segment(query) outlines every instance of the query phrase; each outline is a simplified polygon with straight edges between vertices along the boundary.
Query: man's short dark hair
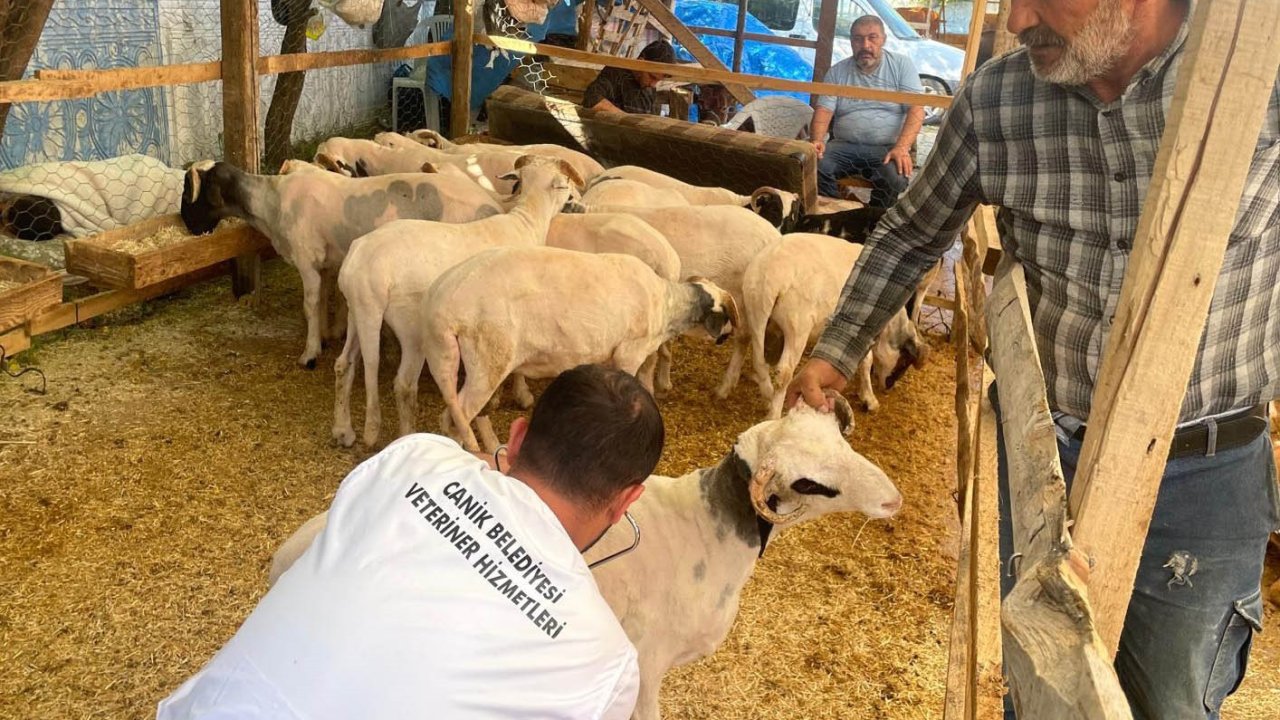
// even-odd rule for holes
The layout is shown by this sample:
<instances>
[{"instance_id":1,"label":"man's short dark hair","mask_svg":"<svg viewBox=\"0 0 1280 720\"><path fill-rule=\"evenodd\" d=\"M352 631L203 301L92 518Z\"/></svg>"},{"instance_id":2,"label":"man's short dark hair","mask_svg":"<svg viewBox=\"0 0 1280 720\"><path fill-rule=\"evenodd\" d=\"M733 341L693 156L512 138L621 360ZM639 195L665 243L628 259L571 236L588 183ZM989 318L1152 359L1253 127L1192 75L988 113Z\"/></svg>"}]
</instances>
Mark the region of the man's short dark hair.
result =
<instances>
[{"instance_id":1,"label":"man's short dark hair","mask_svg":"<svg viewBox=\"0 0 1280 720\"><path fill-rule=\"evenodd\" d=\"M873 24L878 27L882 34L886 32L884 23L882 19L875 15L864 15L855 19L850 26L850 32L852 33L853 29L860 25Z\"/></svg>"},{"instance_id":2,"label":"man's short dark hair","mask_svg":"<svg viewBox=\"0 0 1280 720\"><path fill-rule=\"evenodd\" d=\"M644 481L653 471L659 461L664 441L663 421L652 395L630 374L596 365L581 365L560 375L551 382L536 403L516 463L532 472L562 495L599 509L626 487Z\"/></svg>"},{"instance_id":3,"label":"man's short dark hair","mask_svg":"<svg viewBox=\"0 0 1280 720\"><path fill-rule=\"evenodd\" d=\"M673 64L676 60L674 48L669 42L664 39L659 39L645 46L641 51L638 59L654 62L659 62Z\"/></svg>"}]
</instances>

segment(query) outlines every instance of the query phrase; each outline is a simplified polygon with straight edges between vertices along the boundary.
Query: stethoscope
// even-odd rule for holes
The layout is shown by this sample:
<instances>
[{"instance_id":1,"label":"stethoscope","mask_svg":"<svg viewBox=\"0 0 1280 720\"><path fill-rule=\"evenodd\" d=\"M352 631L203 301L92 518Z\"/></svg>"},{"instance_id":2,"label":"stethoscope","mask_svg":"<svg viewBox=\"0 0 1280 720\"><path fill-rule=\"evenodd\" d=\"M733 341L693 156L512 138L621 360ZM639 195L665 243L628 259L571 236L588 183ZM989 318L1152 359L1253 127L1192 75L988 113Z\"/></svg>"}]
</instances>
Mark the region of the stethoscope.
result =
<instances>
[{"instance_id":1,"label":"stethoscope","mask_svg":"<svg viewBox=\"0 0 1280 720\"><path fill-rule=\"evenodd\" d=\"M633 534L633 540L629 546L600 559L588 564L588 569L592 569L623 556L635 550L640 543L640 527L629 511L623 515L631 527ZM505 454L507 450L506 445L501 445L493 452L494 468L501 472L499 458L501 454Z\"/></svg>"}]
</instances>

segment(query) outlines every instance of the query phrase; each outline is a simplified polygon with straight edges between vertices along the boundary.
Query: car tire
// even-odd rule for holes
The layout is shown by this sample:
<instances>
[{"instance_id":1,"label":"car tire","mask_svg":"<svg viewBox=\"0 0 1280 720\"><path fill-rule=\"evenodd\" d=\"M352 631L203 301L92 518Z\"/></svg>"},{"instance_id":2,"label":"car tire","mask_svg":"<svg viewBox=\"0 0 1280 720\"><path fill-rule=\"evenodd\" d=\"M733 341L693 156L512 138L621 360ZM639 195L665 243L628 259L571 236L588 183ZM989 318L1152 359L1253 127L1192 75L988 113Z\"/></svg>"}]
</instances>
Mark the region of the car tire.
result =
<instances>
[{"instance_id":1,"label":"car tire","mask_svg":"<svg viewBox=\"0 0 1280 720\"><path fill-rule=\"evenodd\" d=\"M920 80L924 88L925 94L931 94L952 95L951 91L947 84L936 77L921 75ZM935 126L940 124L945 114L945 109L933 107L925 107L925 113L924 126Z\"/></svg>"}]
</instances>

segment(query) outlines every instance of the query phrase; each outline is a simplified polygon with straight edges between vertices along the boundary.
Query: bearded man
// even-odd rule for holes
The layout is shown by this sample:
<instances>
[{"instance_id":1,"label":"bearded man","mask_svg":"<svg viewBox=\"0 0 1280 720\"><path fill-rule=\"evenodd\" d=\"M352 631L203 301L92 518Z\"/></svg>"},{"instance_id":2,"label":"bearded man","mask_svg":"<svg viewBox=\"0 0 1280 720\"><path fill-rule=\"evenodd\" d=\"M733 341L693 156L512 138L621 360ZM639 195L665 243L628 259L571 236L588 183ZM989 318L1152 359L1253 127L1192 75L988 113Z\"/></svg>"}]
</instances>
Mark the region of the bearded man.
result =
<instances>
[{"instance_id":1,"label":"bearded man","mask_svg":"<svg viewBox=\"0 0 1280 720\"><path fill-rule=\"evenodd\" d=\"M839 198L837 179L858 174L872 183L871 207L889 207L906 187L913 170L911 150L924 121L924 108L898 103L820 96L811 127L811 134L820 160L817 172L820 194ZM917 70L909 57L884 50L886 36L883 21L873 14L855 19L850 28L852 55L828 69L823 82L882 90L923 93Z\"/></svg>"},{"instance_id":2,"label":"bearded man","mask_svg":"<svg viewBox=\"0 0 1280 720\"><path fill-rule=\"evenodd\" d=\"M825 406L823 388L842 389L880 330L907 299L926 270L947 250L978 202L996 205L1002 248L1025 269L1031 314L1064 472L1070 484L1089 422L1091 397L1112 322L1184 52L1191 0L1013 0L1009 24L1024 48L989 62L971 76L956 96L928 163L870 238L843 291L840 305L806 365L788 389L788 405L801 397L816 408ZM1115 664L1135 718L1169 720L1217 718L1221 704L1243 679L1252 636L1261 626L1260 583L1268 534L1280 525L1273 454L1266 430L1265 403L1280 393L1280 179L1280 90L1273 89L1213 298L1148 533ZM1004 460L1001 464L1001 554L1006 561L1013 554Z\"/></svg>"}]
</instances>

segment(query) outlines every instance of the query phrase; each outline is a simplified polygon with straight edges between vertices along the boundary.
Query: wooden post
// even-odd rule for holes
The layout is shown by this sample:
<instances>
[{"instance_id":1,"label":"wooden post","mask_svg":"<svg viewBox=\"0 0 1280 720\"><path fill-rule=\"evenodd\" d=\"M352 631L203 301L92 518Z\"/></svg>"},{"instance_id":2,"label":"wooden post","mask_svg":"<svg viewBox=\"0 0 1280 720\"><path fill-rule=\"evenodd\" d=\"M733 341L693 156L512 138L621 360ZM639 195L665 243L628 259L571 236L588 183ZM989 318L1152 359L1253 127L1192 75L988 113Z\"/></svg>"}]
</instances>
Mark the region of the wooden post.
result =
<instances>
[{"instance_id":1,"label":"wooden post","mask_svg":"<svg viewBox=\"0 0 1280 720\"><path fill-rule=\"evenodd\" d=\"M997 57L1015 49L1018 45L1017 37L1008 30L1008 23L1011 11L1011 0L1001 0L997 24L995 41L993 47L992 56Z\"/></svg>"},{"instance_id":2,"label":"wooden post","mask_svg":"<svg viewBox=\"0 0 1280 720\"><path fill-rule=\"evenodd\" d=\"M1067 526L1065 482L1058 455L1055 428L1050 412L1031 319L1023 268L1007 256L1002 260L987 307L988 328L1001 410L1015 552L1019 558L1017 584L1002 603L1003 649L1013 701L1019 717L1040 719L1125 720L1131 717L1130 709L1093 623L1086 586L1088 567L1074 552Z\"/></svg>"},{"instance_id":3,"label":"wooden post","mask_svg":"<svg viewBox=\"0 0 1280 720\"><path fill-rule=\"evenodd\" d=\"M738 12L734 36L734 48L732 62L732 70L735 72L741 72L741 64L745 40L744 36L745 30L745 23L748 12L748 0L738 0Z\"/></svg>"},{"instance_id":4,"label":"wooden post","mask_svg":"<svg viewBox=\"0 0 1280 720\"><path fill-rule=\"evenodd\" d=\"M663 28L664 28L705 67L723 70L728 70L715 54L705 47L692 31L681 21L674 14L661 0L637 0ZM738 83L726 82L725 86L736 99L745 105L756 98L750 89Z\"/></svg>"},{"instance_id":5,"label":"wooden post","mask_svg":"<svg viewBox=\"0 0 1280 720\"><path fill-rule=\"evenodd\" d=\"M596 4L596 0L581 0L580 8L577 19L577 37L575 45L578 50L587 50L591 49L591 32Z\"/></svg>"},{"instance_id":6,"label":"wooden post","mask_svg":"<svg viewBox=\"0 0 1280 720\"><path fill-rule=\"evenodd\" d=\"M836 25L839 0L822 0L820 11L817 44L815 55L813 82L820 82L824 79L831 65L833 39L837 30Z\"/></svg>"},{"instance_id":7,"label":"wooden post","mask_svg":"<svg viewBox=\"0 0 1280 720\"><path fill-rule=\"evenodd\" d=\"M258 134L258 110L259 84L256 66L259 54L258 0L221 0L224 160L248 172L259 173L260 148ZM261 283L261 260L257 253L236 257L232 279L233 295L238 298L256 292Z\"/></svg>"},{"instance_id":8,"label":"wooden post","mask_svg":"<svg viewBox=\"0 0 1280 720\"><path fill-rule=\"evenodd\" d=\"M1215 0L1195 3L1172 104L1126 272L1114 325L1107 342L1093 396L1089 424L1072 492L1077 544L1095 561L1088 588L1108 652L1116 650L1171 441L1262 122L1280 61L1280 4L1272 0Z\"/></svg>"},{"instance_id":9,"label":"wooden post","mask_svg":"<svg viewBox=\"0 0 1280 720\"><path fill-rule=\"evenodd\" d=\"M473 37L474 31L474 0L454 0L454 20L452 68L451 121L451 136L455 138L468 134L470 130L470 113L472 70L474 43Z\"/></svg>"},{"instance_id":10,"label":"wooden post","mask_svg":"<svg viewBox=\"0 0 1280 720\"><path fill-rule=\"evenodd\" d=\"M966 78L975 69L981 41L982 32L984 25L986 0L978 0L973 3L971 19L965 50L965 56L960 79Z\"/></svg>"}]
</instances>

